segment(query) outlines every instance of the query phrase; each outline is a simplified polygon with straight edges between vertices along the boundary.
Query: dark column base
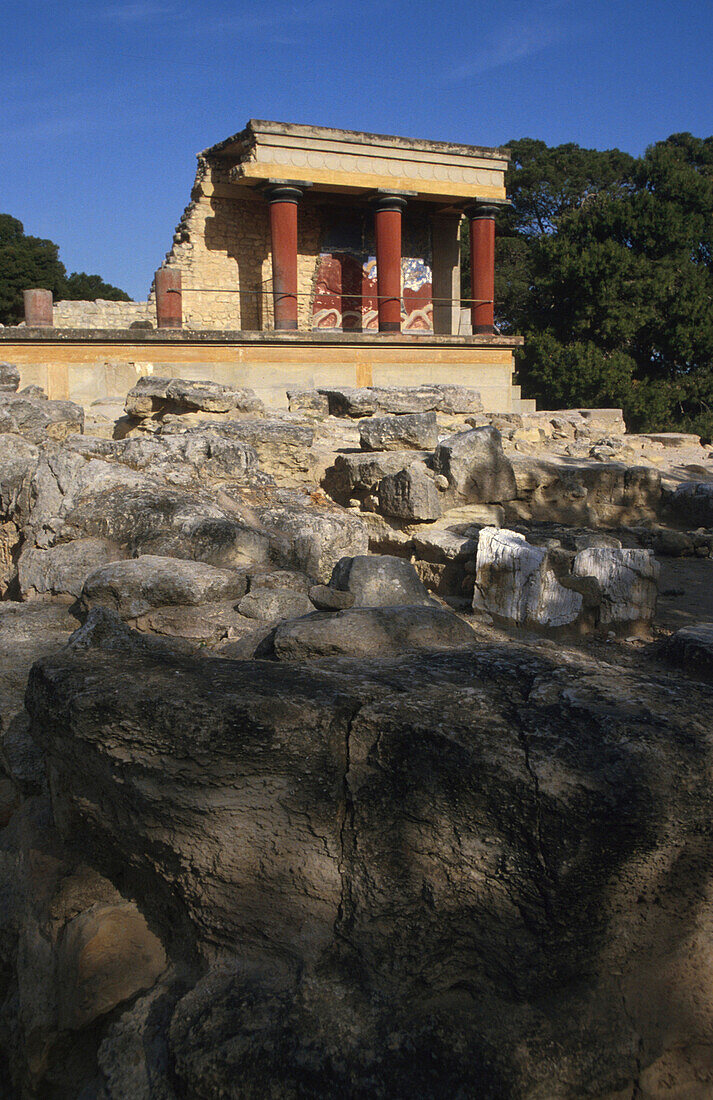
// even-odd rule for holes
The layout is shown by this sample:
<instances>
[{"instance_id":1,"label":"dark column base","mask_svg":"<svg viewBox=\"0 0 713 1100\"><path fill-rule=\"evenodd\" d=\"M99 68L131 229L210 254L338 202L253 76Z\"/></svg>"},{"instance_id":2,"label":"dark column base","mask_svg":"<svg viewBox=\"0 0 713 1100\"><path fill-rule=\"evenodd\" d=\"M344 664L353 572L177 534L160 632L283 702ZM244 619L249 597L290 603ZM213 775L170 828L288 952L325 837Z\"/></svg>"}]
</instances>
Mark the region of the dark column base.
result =
<instances>
[{"instance_id":1,"label":"dark column base","mask_svg":"<svg viewBox=\"0 0 713 1100\"><path fill-rule=\"evenodd\" d=\"M389 321L385 320L379 322L379 332L401 332L401 325L399 321Z\"/></svg>"},{"instance_id":2,"label":"dark column base","mask_svg":"<svg viewBox=\"0 0 713 1100\"><path fill-rule=\"evenodd\" d=\"M482 325L481 324L473 326L473 335L488 334L495 334L495 329L494 325Z\"/></svg>"},{"instance_id":3,"label":"dark column base","mask_svg":"<svg viewBox=\"0 0 713 1100\"><path fill-rule=\"evenodd\" d=\"M298 321L290 319L278 319L275 323L275 331L296 331L298 328Z\"/></svg>"}]
</instances>

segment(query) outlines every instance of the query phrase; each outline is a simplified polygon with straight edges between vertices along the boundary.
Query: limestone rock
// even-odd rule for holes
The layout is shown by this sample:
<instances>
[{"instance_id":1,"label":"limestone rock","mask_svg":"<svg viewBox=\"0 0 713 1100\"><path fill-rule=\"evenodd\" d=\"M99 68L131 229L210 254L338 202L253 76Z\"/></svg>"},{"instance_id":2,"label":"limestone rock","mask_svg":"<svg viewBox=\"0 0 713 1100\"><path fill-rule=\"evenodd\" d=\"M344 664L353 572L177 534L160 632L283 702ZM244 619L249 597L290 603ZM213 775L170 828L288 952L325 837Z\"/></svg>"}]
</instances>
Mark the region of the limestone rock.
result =
<instances>
[{"instance_id":1,"label":"limestone rock","mask_svg":"<svg viewBox=\"0 0 713 1100\"><path fill-rule=\"evenodd\" d=\"M443 607L417 605L363 606L335 612L316 612L293 621L279 624L274 635L274 652L280 661L319 660L344 656L366 658L377 656L397 656L407 651L453 649L473 644L475 637L471 628L457 616Z\"/></svg>"},{"instance_id":2,"label":"limestone rock","mask_svg":"<svg viewBox=\"0 0 713 1100\"><path fill-rule=\"evenodd\" d=\"M250 592L242 597L238 605L240 614L252 619L274 622L279 620L296 618L312 612L312 605L307 595L291 588L271 587L260 587L253 589L252 586Z\"/></svg>"},{"instance_id":3,"label":"limestone rock","mask_svg":"<svg viewBox=\"0 0 713 1100\"><path fill-rule=\"evenodd\" d=\"M317 390L291 390L287 392L289 411L310 417L321 419L329 415L329 401L326 395Z\"/></svg>"},{"instance_id":4,"label":"limestone rock","mask_svg":"<svg viewBox=\"0 0 713 1100\"><path fill-rule=\"evenodd\" d=\"M287 420L246 418L239 420L214 421L207 420L201 424L200 433L208 431L252 448L257 454L261 470L274 477L279 485L291 487L303 484L312 480L311 450L314 439L314 428L307 422L297 423ZM161 436L187 432L195 433L195 424L187 428L179 417L167 417L161 429Z\"/></svg>"},{"instance_id":5,"label":"limestone rock","mask_svg":"<svg viewBox=\"0 0 713 1100\"><path fill-rule=\"evenodd\" d=\"M18 579L23 599L49 598L59 596L80 597L87 575L102 565L125 558L126 554L116 543L100 538L81 538L68 543L62 543L48 549L24 548L18 560Z\"/></svg>"},{"instance_id":6,"label":"limestone rock","mask_svg":"<svg viewBox=\"0 0 713 1100\"><path fill-rule=\"evenodd\" d=\"M303 573L292 570L270 569L266 567L263 569L247 570L246 574L248 578L250 592L263 588L268 589L274 588L289 589L297 593L307 594L311 586L311 582L308 576Z\"/></svg>"},{"instance_id":7,"label":"limestone rock","mask_svg":"<svg viewBox=\"0 0 713 1100\"><path fill-rule=\"evenodd\" d=\"M373 489L382 478L410 468L413 463L425 460L428 456L428 452L410 451L392 451L339 454L335 457L334 470L335 487L340 492L349 494L353 489Z\"/></svg>"},{"instance_id":8,"label":"limestone rock","mask_svg":"<svg viewBox=\"0 0 713 1100\"><path fill-rule=\"evenodd\" d=\"M129 392L126 399L126 411L129 416L139 418L198 410L214 413L226 413L236 411L264 414L264 406L252 390L235 388L210 381L193 381L149 376L140 378L137 383Z\"/></svg>"},{"instance_id":9,"label":"limestone rock","mask_svg":"<svg viewBox=\"0 0 713 1100\"><path fill-rule=\"evenodd\" d=\"M58 533L64 540L92 537L108 539L126 549L129 554L148 553L198 560L221 567L236 567L266 561L270 544L265 533L229 515L205 495L152 483L142 475L136 473L134 485L124 468L101 462L86 463L78 459L80 467L74 480L66 483L64 469L45 468L47 476L32 514L32 523L40 528L38 542L45 527L50 530L49 541L54 542Z\"/></svg>"},{"instance_id":10,"label":"limestone rock","mask_svg":"<svg viewBox=\"0 0 713 1100\"><path fill-rule=\"evenodd\" d=\"M6 392L0 392L0 432L19 435L37 445L47 439L62 441L70 434L83 432L84 424L84 412L80 406L70 401L46 400Z\"/></svg>"},{"instance_id":11,"label":"limestone rock","mask_svg":"<svg viewBox=\"0 0 713 1100\"><path fill-rule=\"evenodd\" d=\"M422 463L412 463L409 467L394 474L385 476L378 484L378 509L384 515L412 522L436 521L441 515L443 510L441 500L433 479Z\"/></svg>"},{"instance_id":12,"label":"limestone rock","mask_svg":"<svg viewBox=\"0 0 713 1100\"><path fill-rule=\"evenodd\" d=\"M676 631L663 643L661 651L666 660L710 681L713 676L713 623L700 623L693 626L682 628Z\"/></svg>"},{"instance_id":13,"label":"limestone rock","mask_svg":"<svg viewBox=\"0 0 713 1100\"><path fill-rule=\"evenodd\" d=\"M389 607L404 605L430 604L431 601L412 564L403 558L386 555L369 555L342 558L335 566L330 581L330 587L352 593L355 607Z\"/></svg>"},{"instance_id":14,"label":"limestone rock","mask_svg":"<svg viewBox=\"0 0 713 1100\"><path fill-rule=\"evenodd\" d=\"M500 433L493 427L482 427L455 434L437 446L434 457L434 470L446 476L452 490L460 500L475 503L488 503L513 500L518 493L512 466L503 453Z\"/></svg>"},{"instance_id":15,"label":"limestone rock","mask_svg":"<svg viewBox=\"0 0 713 1100\"><path fill-rule=\"evenodd\" d=\"M153 1018L168 1037L174 1084L186 1096L245 1094L318 1095L450 1096L548 1098L623 1095L685 1050L703 1075L713 1013L707 962L713 924L701 874L713 804L706 692L691 681L583 660L580 649L540 652L515 642L371 661L332 660L328 669L278 663L61 654L36 664L27 693L34 731L52 768L54 811L65 835L120 871L172 953L197 951L213 968L173 1011Z\"/></svg>"},{"instance_id":16,"label":"limestone rock","mask_svg":"<svg viewBox=\"0 0 713 1100\"><path fill-rule=\"evenodd\" d=\"M58 1021L60 1027L76 1031L109 1012L122 1002L151 987L167 965L166 955L160 942L150 930L134 904L126 903L119 905L94 906L67 923L57 956L59 998Z\"/></svg>"},{"instance_id":17,"label":"limestone rock","mask_svg":"<svg viewBox=\"0 0 713 1100\"><path fill-rule=\"evenodd\" d=\"M438 440L438 429L435 412L416 414L405 414L397 416L375 417L364 420L360 425L360 446L363 451L400 451L408 449L429 451L436 447Z\"/></svg>"},{"instance_id":18,"label":"limestone rock","mask_svg":"<svg viewBox=\"0 0 713 1100\"><path fill-rule=\"evenodd\" d=\"M693 528L713 526L713 482L686 482L675 489L668 502L671 510L678 521L684 523Z\"/></svg>"},{"instance_id":19,"label":"limestone rock","mask_svg":"<svg viewBox=\"0 0 713 1100\"><path fill-rule=\"evenodd\" d=\"M355 602L355 597L353 592L326 585L313 585L309 591L309 599L316 609L322 611L334 611L347 609L353 606Z\"/></svg>"},{"instance_id":20,"label":"limestone rock","mask_svg":"<svg viewBox=\"0 0 713 1100\"><path fill-rule=\"evenodd\" d=\"M5 362L0 362L0 392L6 392L13 393L18 390L21 378L20 372L15 365Z\"/></svg>"},{"instance_id":21,"label":"limestone rock","mask_svg":"<svg viewBox=\"0 0 713 1100\"><path fill-rule=\"evenodd\" d=\"M327 397L330 414L334 416L363 417L378 412L390 414L405 414L438 411L450 414L478 413L482 408L480 394L476 389L448 384L423 384L416 387L374 387L331 389L323 388L318 391Z\"/></svg>"},{"instance_id":22,"label":"limestone rock","mask_svg":"<svg viewBox=\"0 0 713 1100\"><path fill-rule=\"evenodd\" d=\"M479 534L473 607L517 624L551 628L577 625L582 629L619 627L646 628L652 620L656 606L658 566L650 551L603 547L590 547L575 553L533 545L519 532L485 527Z\"/></svg>"},{"instance_id":23,"label":"limestone rock","mask_svg":"<svg viewBox=\"0 0 713 1100\"><path fill-rule=\"evenodd\" d=\"M245 592L246 582L244 575L234 571L219 569L204 563L150 555L104 565L90 574L85 581L81 599L85 608L102 607L117 611L123 618L135 618L145 614L153 608L169 605L196 605L234 598L236 602Z\"/></svg>"},{"instance_id":24,"label":"limestone rock","mask_svg":"<svg viewBox=\"0 0 713 1100\"><path fill-rule=\"evenodd\" d=\"M660 568L650 550L633 549L589 548L581 551L576 555L572 567L573 576L594 579L601 593L597 609L598 625L650 624L655 612Z\"/></svg>"},{"instance_id":25,"label":"limestone rock","mask_svg":"<svg viewBox=\"0 0 713 1100\"><path fill-rule=\"evenodd\" d=\"M306 506L301 502L294 501L280 505L274 505L260 511L260 521L270 537L271 550L275 563L285 568L295 569L321 582L327 582L334 566L343 556L368 552L368 532L360 516L346 512Z\"/></svg>"},{"instance_id":26,"label":"limestone rock","mask_svg":"<svg viewBox=\"0 0 713 1100\"><path fill-rule=\"evenodd\" d=\"M477 555L473 608L518 624L557 627L573 624L579 617L583 607L583 599L580 592L562 587L549 563L547 551L529 544L523 536L517 532L494 528L484 528L480 533Z\"/></svg>"},{"instance_id":27,"label":"limestone rock","mask_svg":"<svg viewBox=\"0 0 713 1100\"><path fill-rule=\"evenodd\" d=\"M0 434L0 512L3 518L10 519L16 522L18 526L23 526L28 522L31 505L32 481L41 454L37 446L18 435L8 434Z\"/></svg>"}]
</instances>

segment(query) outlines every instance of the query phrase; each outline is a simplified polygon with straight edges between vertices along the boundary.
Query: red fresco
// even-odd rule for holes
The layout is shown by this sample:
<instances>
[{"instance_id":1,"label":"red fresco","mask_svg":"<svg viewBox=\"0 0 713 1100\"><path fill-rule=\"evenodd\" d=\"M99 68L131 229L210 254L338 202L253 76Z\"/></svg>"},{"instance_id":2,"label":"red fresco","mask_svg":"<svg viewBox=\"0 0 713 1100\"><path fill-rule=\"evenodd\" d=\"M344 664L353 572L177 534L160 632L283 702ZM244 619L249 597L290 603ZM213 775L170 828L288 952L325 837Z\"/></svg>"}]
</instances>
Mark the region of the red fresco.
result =
<instances>
[{"instance_id":1,"label":"red fresco","mask_svg":"<svg viewBox=\"0 0 713 1100\"><path fill-rule=\"evenodd\" d=\"M373 257L364 260L350 253L329 253L321 256L316 278L312 313L314 329L339 329L343 331L377 331L378 325L376 265ZM404 286L403 295L402 326L405 331L432 331L432 287L430 282L424 282L417 290Z\"/></svg>"}]
</instances>

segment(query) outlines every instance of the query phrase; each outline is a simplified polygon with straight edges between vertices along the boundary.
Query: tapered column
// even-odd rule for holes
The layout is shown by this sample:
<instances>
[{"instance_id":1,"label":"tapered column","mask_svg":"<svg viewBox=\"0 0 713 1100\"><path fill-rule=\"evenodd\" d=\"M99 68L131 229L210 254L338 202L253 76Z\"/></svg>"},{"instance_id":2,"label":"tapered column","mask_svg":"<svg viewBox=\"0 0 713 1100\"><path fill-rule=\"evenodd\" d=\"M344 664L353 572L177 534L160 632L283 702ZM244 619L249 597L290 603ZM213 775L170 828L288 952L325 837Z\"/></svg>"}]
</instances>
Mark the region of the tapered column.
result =
<instances>
[{"instance_id":1,"label":"tapered column","mask_svg":"<svg viewBox=\"0 0 713 1100\"><path fill-rule=\"evenodd\" d=\"M476 203L465 209L470 223L471 294L472 333L475 334L494 333L494 283L495 261L495 217L499 207L482 203Z\"/></svg>"},{"instance_id":2,"label":"tapered column","mask_svg":"<svg viewBox=\"0 0 713 1100\"><path fill-rule=\"evenodd\" d=\"M297 271L297 208L303 193L300 187L289 185L277 185L268 188L265 193L270 205L270 217L274 311L275 330L296 330L298 326Z\"/></svg>"},{"instance_id":3,"label":"tapered column","mask_svg":"<svg viewBox=\"0 0 713 1100\"><path fill-rule=\"evenodd\" d=\"M53 327L53 295L51 291L44 289L28 289L23 292L25 322L28 327Z\"/></svg>"},{"instance_id":4,"label":"tapered column","mask_svg":"<svg viewBox=\"0 0 713 1100\"><path fill-rule=\"evenodd\" d=\"M375 201L375 229L376 253L378 309L378 326L380 332L399 332L401 328L401 259L402 237L402 212L406 205L406 199L401 196L390 194L379 194Z\"/></svg>"},{"instance_id":5,"label":"tapered column","mask_svg":"<svg viewBox=\"0 0 713 1100\"><path fill-rule=\"evenodd\" d=\"M161 268L155 274L155 285L157 328L182 328L182 282L180 269L172 268Z\"/></svg>"}]
</instances>

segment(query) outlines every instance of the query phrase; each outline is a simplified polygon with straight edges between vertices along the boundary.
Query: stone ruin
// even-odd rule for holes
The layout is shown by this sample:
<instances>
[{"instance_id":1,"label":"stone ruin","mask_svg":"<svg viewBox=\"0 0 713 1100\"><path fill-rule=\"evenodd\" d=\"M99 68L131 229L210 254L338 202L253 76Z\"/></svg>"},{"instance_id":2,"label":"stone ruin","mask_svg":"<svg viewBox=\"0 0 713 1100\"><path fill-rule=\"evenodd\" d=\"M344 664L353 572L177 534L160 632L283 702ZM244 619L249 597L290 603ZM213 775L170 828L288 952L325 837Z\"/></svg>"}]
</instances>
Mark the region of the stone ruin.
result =
<instances>
[{"instance_id":1,"label":"stone ruin","mask_svg":"<svg viewBox=\"0 0 713 1100\"><path fill-rule=\"evenodd\" d=\"M20 386L16 369L0 366L0 676L0 897L0 1093L28 1098L337 1097L643 1098L710 1096L713 1015L709 862L713 625L705 619L713 574L713 452L693 436L628 434L618 409L485 414L478 391L457 385L292 390L287 411L269 408L250 389L149 375L131 389L117 418Z\"/></svg>"}]
</instances>

